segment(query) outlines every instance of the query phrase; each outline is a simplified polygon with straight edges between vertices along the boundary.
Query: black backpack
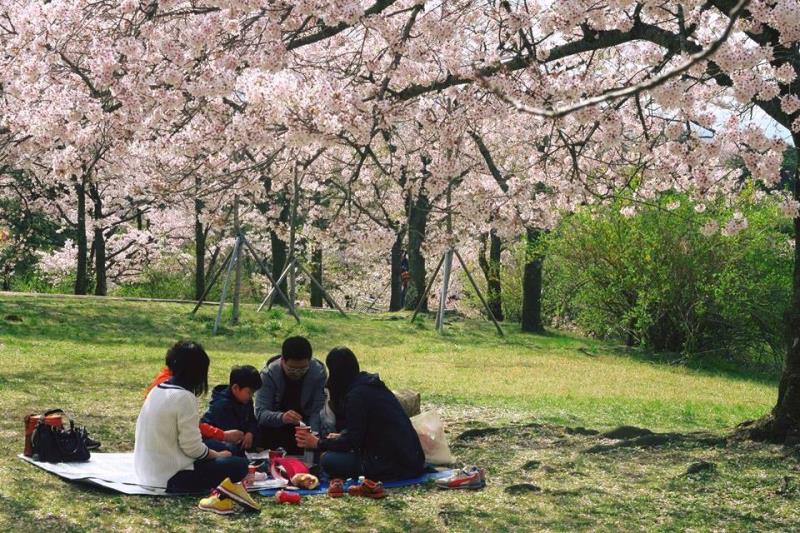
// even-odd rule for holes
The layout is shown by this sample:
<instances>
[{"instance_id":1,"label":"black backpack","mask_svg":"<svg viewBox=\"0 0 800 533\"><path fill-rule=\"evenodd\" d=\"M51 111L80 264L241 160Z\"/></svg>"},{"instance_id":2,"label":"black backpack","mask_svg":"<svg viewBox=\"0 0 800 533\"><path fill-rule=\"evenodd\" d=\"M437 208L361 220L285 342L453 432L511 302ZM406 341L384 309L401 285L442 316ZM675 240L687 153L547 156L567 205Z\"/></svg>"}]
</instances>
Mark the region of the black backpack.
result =
<instances>
[{"instance_id":1,"label":"black backpack","mask_svg":"<svg viewBox=\"0 0 800 533\"><path fill-rule=\"evenodd\" d=\"M75 428L74 423L70 418L69 429L47 425L43 420L39 422L32 435L32 448L34 460L54 463L59 462L84 462L89 460L90 454L86 442L87 437L85 428Z\"/></svg>"}]
</instances>

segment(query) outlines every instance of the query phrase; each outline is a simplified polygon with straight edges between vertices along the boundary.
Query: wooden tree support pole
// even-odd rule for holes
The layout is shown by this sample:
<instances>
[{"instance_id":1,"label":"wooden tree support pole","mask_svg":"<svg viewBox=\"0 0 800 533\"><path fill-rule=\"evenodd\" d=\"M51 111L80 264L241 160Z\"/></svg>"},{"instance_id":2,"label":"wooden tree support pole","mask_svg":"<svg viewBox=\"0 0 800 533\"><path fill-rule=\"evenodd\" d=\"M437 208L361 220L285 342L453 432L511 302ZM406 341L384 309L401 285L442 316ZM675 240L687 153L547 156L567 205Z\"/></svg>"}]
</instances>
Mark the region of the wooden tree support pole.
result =
<instances>
[{"instance_id":1,"label":"wooden tree support pole","mask_svg":"<svg viewBox=\"0 0 800 533\"><path fill-rule=\"evenodd\" d=\"M449 287L450 277L453 259L453 250L451 249L444 253L444 262L443 283L440 295L440 298L436 320L436 328L439 334L443 334L444 320L444 316L446 308L446 300Z\"/></svg>"},{"instance_id":2,"label":"wooden tree support pole","mask_svg":"<svg viewBox=\"0 0 800 533\"><path fill-rule=\"evenodd\" d=\"M348 316L344 311L327 292L321 284L299 261L295 261L300 270L310 279L313 284L319 288L329 305L330 305L339 311L344 317Z\"/></svg>"},{"instance_id":3,"label":"wooden tree support pole","mask_svg":"<svg viewBox=\"0 0 800 533\"><path fill-rule=\"evenodd\" d=\"M292 261L291 268L287 272L288 282L296 278L298 267L298 263L295 257ZM296 300L296 297L293 297L294 292L289 292L289 301L287 299L287 305L293 305ZM268 301L268 310L271 310L274 304L274 298L275 294L274 291ZM291 304L288 303L291 302Z\"/></svg>"},{"instance_id":4,"label":"wooden tree support pole","mask_svg":"<svg viewBox=\"0 0 800 533\"><path fill-rule=\"evenodd\" d=\"M487 311L488 315L494 324L500 336L503 338L504 334L499 324L487 303L473 278L463 259L457 250L453 250L455 254L477 294L482 303Z\"/></svg>"},{"instance_id":5,"label":"wooden tree support pole","mask_svg":"<svg viewBox=\"0 0 800 533\"><path fill-rule=\"evenodd\" d=\"M221 273L224 269L233 252L233 247L228 253L220 264L220 267L216 271L209 282L206 286L204 291L193 310L192 310L191 314L195 314L196 312L205 300L211 289Z\"/></svg>"},{"instance_id":6,"label":"wooden tree support pole","mask_svg":"<svg viewBox=\"0 0 800 533\"><path fill-rule=\"evenodd\" d=\"M242 249L241 251L243 237L241 231L239 216L239 196L235 194L233 212L234 220L234 231L235 237L239 243L239 248L234 273L234 279L233 302L231 321L232 324L238 324L240 312L240 304L242 273Z\"/></svg>"},{"instance_id":7,"label":"wooden tree support pole","mask_svg":"<svg viewBox=\"0 0 800 533\"><path fill-rule=\"evenodd\" d=\"M293 307L293 302L290 301L279 288L280 283L285 279L288 273L290 268L294 267L294 257L288 259L287 265L267 295L261 303L256 312L260 312L261 310L268 301L271 302L273 296L276 291L280 291L280 294L284 297L286 301L288 306Z\"/></svg>"},{"instance_id":8,"label":"wooden tree support pole","mask_svg":"<svg viewBox=\"0 0 800 533\"><path fill-rule=\"evenodd\" d=\"M247 239L243 236L243 241L246 249L259 266L259 267L276 289L279 295L289 302L289 300L280 288L278 284L276 284L274 279L270 273L268 268L260 258ZM297 322L299 323L300 319L293 304L290 302L288 307L290 312ZM260 312L261 307L257 308ZM263 308L263 303L261 305Z\"/></svg>"},{"instance_id":9,"label":"wooden tree support pole","mask_svg":"<svg viewBox=\"0 0 800 533\"><path fill-rule=\"evenodd\" d=\"M410 321L413 322L421 309L422 304L427 296L441 267L443 263L445 258L445 254L443 254L437 266L432 275L428 284L423 293L420 297L417 304L416 308L412 316Z\"/></svg>"},{"instance_id":10,"label":"wooden tree support pole","mask_svg":"<svg viewBox=\"0 0 800 533\"><path fill-rule=\"evenodd\" d=\"M214 325L211 334L216 335L220 324L222 312L226 298L232 271L239 258L241 241L237 236L227 268L218 309Z\"/></svg>"}]
</instances>

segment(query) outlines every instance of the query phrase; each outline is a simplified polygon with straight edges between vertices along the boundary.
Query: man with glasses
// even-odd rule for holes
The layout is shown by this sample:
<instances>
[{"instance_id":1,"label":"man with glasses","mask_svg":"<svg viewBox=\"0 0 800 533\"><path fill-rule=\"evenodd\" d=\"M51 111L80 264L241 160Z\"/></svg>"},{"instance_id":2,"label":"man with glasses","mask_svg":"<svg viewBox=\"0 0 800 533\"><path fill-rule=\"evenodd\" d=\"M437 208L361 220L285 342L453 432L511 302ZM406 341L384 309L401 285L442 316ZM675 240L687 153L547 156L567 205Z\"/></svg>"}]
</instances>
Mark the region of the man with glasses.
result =
<instances>
[{"instance_id":1,"label":"man with glasses","mask_svg":"<svg viewBox=\"0 0 800 533\"><path fill-rule=\"evenodd\" d=\"M323 363L312 357L312 348L310 343L305 337L297 336L288 338L284 341L280 355L270 358L260 373L263 385L255 394L255 413L260 428L261 437L256 447L274 449L282 447L290 454L298 454L304 451L296 445L294 428L302 422L311 427L311 431L320 432L320 414L325 402L324 386L328 377Z\"/></svg>"}]
</instances>

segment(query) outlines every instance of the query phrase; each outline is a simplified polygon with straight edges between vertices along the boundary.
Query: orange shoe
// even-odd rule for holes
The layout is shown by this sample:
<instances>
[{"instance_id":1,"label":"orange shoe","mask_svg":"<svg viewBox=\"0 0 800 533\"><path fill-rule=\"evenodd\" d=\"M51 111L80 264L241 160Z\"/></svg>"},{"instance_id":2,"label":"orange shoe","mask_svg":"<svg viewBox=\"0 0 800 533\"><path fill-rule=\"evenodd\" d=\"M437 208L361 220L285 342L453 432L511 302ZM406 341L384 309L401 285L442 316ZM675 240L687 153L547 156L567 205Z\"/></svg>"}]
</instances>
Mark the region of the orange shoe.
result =
<instances>
[{"instance_id":1,"label":"orange shoe","mask_svg":"<svg viewBox=\"0 0 800 533\"><path fill-rule=\"evenodd\" d=\"M383 485L380 481L376 482L368 479L363 479L363 481L357 485L350 486L348 489L348 494L352 496L361 496L376 499L384 498L386 495Z\"/></svg>"},{"instance_id":2,"label":"orange shoe","mask_svg":"<svg viewBox=\"0 0 800 533\"><path fill-rule=\"evenodd\" d=\"M329 497L336 498L344 496L345 493L344 488L344 480L336 478L338 479L331 479L328 486L327 494Z\"/></svg>"}]
</instances>

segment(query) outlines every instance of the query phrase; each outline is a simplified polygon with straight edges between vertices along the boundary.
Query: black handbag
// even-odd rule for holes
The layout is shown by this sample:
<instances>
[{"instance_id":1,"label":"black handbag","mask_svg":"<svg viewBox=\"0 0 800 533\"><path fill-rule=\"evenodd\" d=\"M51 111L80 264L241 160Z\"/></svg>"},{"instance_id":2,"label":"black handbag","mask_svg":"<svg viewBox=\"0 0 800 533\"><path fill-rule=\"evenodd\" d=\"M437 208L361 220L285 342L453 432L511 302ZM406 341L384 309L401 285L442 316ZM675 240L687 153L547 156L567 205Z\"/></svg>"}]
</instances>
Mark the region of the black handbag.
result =
<instances>
[{"instance_id":1,"label":"black handbag","mask_svg":"<svg viewBox=\"0 0 800 533\"><path fill-rule=\"evenodd\" d=\"M48 462L84 462L89 460L90 453L86 446L85 429L81 428L75 428L74 422L70 420L68 429L63 427L54 427L41 421L37 425L32 436L32 451L34 460Z\"/></svg>"}]
</instances>

